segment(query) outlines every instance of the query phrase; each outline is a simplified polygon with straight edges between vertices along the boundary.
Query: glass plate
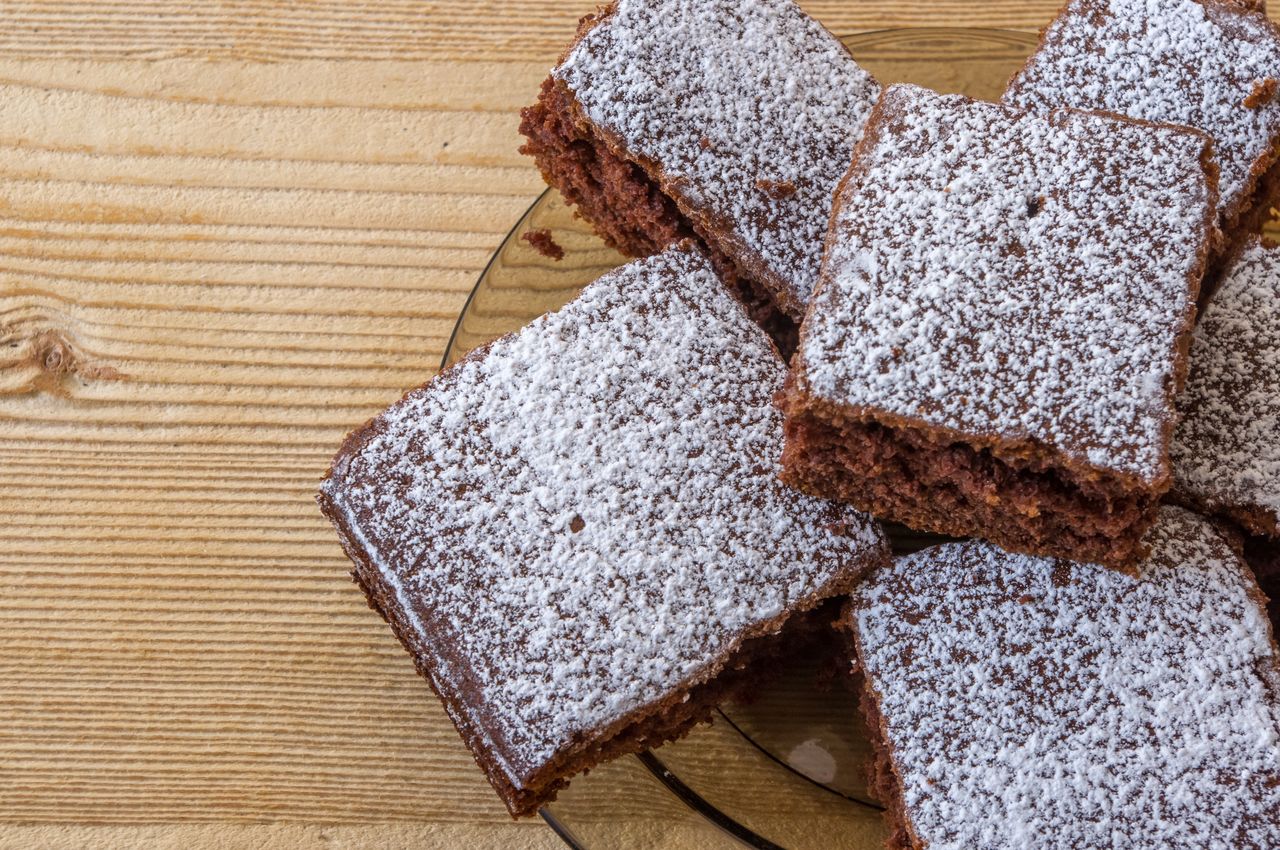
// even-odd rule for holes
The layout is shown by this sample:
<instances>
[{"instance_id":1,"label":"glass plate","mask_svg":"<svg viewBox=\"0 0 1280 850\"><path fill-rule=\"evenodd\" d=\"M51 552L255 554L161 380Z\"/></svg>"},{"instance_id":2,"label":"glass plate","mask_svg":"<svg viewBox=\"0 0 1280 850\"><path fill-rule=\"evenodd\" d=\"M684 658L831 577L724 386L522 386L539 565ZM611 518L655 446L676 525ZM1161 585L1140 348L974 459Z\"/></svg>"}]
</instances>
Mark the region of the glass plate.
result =
<instances>
[{"instance_id":1,"label":"glass plate","mask_svg":"<svg viewBox=\"0 0 1280 850\"><path fill-rule=\"evenodd\" d=\"M658 750L605 764L576 779L541 815L569 846L594 850L640 847L842 849L882 847L886 836L878 808L866 791L868 746L853 693L842 678L825 675L821 659L804 659L747 704L728 703L717 712L712 724ZM572 214L554 189L546 191L523 215L494 255L468 299L448 345L442 365L449 365L475 348L569 301L585 284L626 261ZM921 28L865 33L843 39L859 62L884 83L909 81L938 90L994 100L1034 47L1034 34L985 29ZM531 230L547 229L565 252L560 262L544 257L521 238ZM911 536L896 534L895 548L914 549Z\"/></svg>"}]
</instances>

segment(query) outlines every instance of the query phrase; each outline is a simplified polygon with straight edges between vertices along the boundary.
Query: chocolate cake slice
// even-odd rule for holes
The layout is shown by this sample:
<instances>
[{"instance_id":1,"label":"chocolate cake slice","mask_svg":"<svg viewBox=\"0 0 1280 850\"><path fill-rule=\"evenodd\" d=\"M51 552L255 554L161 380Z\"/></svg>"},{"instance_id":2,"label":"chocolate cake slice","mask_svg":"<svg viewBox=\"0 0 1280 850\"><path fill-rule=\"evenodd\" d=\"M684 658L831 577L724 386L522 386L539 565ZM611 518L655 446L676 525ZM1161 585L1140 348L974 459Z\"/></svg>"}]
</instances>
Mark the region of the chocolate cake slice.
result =
<instances>
[{"instance_id":1,"label":"chocolate cake slice","mask_svg":"<svg viewBox=\"0 0 1280 850\"><path fill-rule=\"evenodd\" d=\"M1070 0L1042 35L1041 45L1011 82L1003 98L1006 104L1044 111L1063 106L1110 111L1138 119L1187 125L1203 130L1215 139L1220 169L1219 225L1226 236L1225 249L1266 223L1280 187L1280 175L1267 175L1280 152L1280 32L1259 8L1230 0L1163 0L1155 4L1142 0Z\"/></svg>"},{"instance_id":2,"label":"chocolate cake slice","mask_svg":"<svg viewBox=\"0 0 1280 850\"><path fill-rule=\"evenodd\" d=\"M723 0L619 0L582 21L577 38L543 85L538 103L524 111L521 132L529 139L522 150L535 158L543 174L610 244L628 255L644 256L682 238L697 236L724 277L733 284L756 318L782 339L792 337L815 283L833 190L847 168L857 136L878 93L878 84L856 63L840 42L789 0L755 0L747 4Z\"/></svg>"},{"instance_id":3,"label":"chocolate cake slice","mask_svg":"<svg viewBox=\"0 0 1280 850\"><path fill-rule=\"evenodd\" d=\"M1042 115L904 85L888 88L870 118L849 174L838 191L818 290L812 300L782 404L786 414L785 481L811 494L836 498L918 530L985 538L1013 550L1130 567L1141 557L1140 541L1170 483L1168 449L1176 395L1183 382L1197 290L1213 236L1214 178L1208 137L1196 131L1065 109Z\"/></svg>"},{"instance_id":4,"label":"chocolate cake slice","mask_svg":"<svg viewBox=\"0 0 1280 850\"><path fill-rule=\"evenodd\" d=\"M1205 310L1195 330L1190 375L1178 402L1182 417L1172 444L1175 498L1187 505L1232 519L1252 534L1280 537L1280 250L1266 247L1256 237L1248 241Z\"/></svg>"},{"instance_id":5,"label":"chocolate cake slice","mask_svg":"<svg viewBox=\"0 0 1280 850\"><path fill-rule=\"evenodd\" d=\"M1280 847L1280 657L1257 584L1238 554L1209 522L1180 508L1165 507L1150 534L1151 552L1134 577L1093 565L1007 553L977 540L924 550L873 572L854 594L850 622L864 679L863 699L884 767L876 781L900 848L947 848L1130 848L1136 850Z\"/></svg>"},{"instance_id":6,"label":"chocolate cake slice","mask_svg":"<svg viewBox=\"0 0 1280 850\"><path fill-rule=\"evenodd\" d=\"M470 355L348 437L323 484L319 500L355 565L355 577L435 689L466 743L513 815L532 814L575 774L606 759L651 747L683 734L750 679L786 638L831 624L816 612L823 600L847 593L867 568L888 562L888 547L876 523L849 507L800 495L777 480L782 418L772 403L786 371L774 345L721 284L705 256L687 244L620 268L590 285L571 304Z\"/></svg>"}]
</instances>

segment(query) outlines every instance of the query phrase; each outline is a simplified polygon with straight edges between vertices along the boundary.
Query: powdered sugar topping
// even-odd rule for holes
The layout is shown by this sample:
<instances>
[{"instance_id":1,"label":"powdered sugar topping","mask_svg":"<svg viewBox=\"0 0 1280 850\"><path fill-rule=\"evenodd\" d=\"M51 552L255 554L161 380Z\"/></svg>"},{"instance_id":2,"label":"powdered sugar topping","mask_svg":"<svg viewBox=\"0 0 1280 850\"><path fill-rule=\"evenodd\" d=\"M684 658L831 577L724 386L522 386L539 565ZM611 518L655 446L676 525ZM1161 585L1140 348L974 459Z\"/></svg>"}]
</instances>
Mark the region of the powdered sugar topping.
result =
<instances>
[{"instance_id":1,"label":"powdered sugar topping","mask_svg":"<svg viewBox=\"0 0 1280 850\"><path fill-rule=\"evenodd\" d=\"M702 254L673 249L617 270L588 287L568 306L497 342L483 357L467 359L380 416L372 432L326 483L325 491L363 538L362 546L393 585L436 656L429 663L438 688L490 736L489 745L510 781L519 788L555 755L627 715L715 674L742 636L835 590L888 553L878 527L861 513L788 490L777 480L782 426L771 397L781 385L783 365L767 339L718 281Z\"/></svg>"},{"instance_id":2,"label":"powdered sugar topping","mask_svg":"<svg viewBox=\"0 0 1280 850\"><path fill-rule=\"evenodd\" d=\"M955 848L1255 848L1280 848L1280 669L1266 616L1245 566L1208 522L1177 508L1165 508L1148 538L1154 548L1138 579L1101 567L1008 554L986 543L970 542L928 549L875 572L855 595L855 618L861 661L878 696L913 832L931 850Z\"/></svg>"},{"instance_id":3,"label":"powdered sugar topping","mask_svg":"<svg viewBox=\"0 0 1280 850\"><path fill-rule=\"evenodd\" d=\"M1183 416L1171 448L1176 489L1212 510L1260 512L1270 517L1270 528L1254 527L1254 531L1273 531L1280 518L1280 251L1268 249L1255 241L1248 247L1213 296L1194 333L1190 376L1179 403Z\"/></svg>"},{"instance_id":4,"label":"powdered sugar topping","mask_svg":"<svg viewBox=\"0 0 1280 850\"><path fill-rule=\"evenodd\" d=\"M691 219L729 228L727 251L751 274L776 292L784 308L799 318L815 284L833 190L847 168L857 138L879 90L873 79L855 63L838 40L787 0L620 0L611 14L584 37L553 74L566 83L591 121L615 136L630 156L656 165L666 177L667 189Z\"/></svg>"},{"instance_id":5,"label":"powdered sugar topping","mask_svg":"<svg viewBox=\"0 0 1280 850\"><path fill-rule=\"evenodd\" d=\"M1280 36L1265 15L1219 0L1073 0L1048 28L1039 51L1011 83L1004 99L1008 104L1042 110L1063 106L1107 110L1143 120L1184 124L1206 131L1215 139L1220 165L1220 208L1230 212L1247 200L1253 189L1255 164L1268 155L1280 132L1280 100L1268 100L1250 107L1244 104L1259 83L1280 78Z\"/></svg>"},{"instance_id":6,"label":"powdered sugar topping","mask_svg":"<svg viewBox=\"0 0 1280 850\"><path fill-rule=\"evenodd\" d=\"M807 392L873 418L894 417L954 430L972 441L1030 441L1093 467L1159 482L1168 478L1167 431L1172 415L1180 338L1189 328L1213 191L1200 163L1207 138L1192 131L1160 129L1071 110L1041 116L903 85L888 89L867 129L867 142L839 199L818 292L803 327L799 370Z\"/></svg>"}]
</instances>

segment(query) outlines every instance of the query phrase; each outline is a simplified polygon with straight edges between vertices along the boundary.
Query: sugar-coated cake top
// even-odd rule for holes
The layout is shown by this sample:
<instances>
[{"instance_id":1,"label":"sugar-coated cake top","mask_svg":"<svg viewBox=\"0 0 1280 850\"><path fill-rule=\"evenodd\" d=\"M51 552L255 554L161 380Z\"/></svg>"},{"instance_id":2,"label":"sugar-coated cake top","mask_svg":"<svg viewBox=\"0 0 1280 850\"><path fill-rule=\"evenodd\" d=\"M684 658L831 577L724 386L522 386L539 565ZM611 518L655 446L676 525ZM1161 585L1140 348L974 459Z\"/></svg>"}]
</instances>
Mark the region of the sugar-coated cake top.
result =
<instances>
[{"instance_id":1,"label":"sugar-coated cake top","mask_svg":"<svg viewBox=\"0 0 1280 850\"><path fill-rule=\"evenodd\" d=\"M1265 15L1228 0L1072 0L1045 32L1040 49L1010 84L1003 100L1012 105L1041 110L1064 106L1111 111L1143 120L1190 125L1214 137L1220 166L1220 205L1227 223L1252 194L1258 161L1268 157L1280 130L1280 100L1275 100L1275 84L1280 82L1280 35Z\"/></svg>"},{"instance_id":2,"label":"sugar-coated cake top","mask_svg":"<svg viewBox=\"0 0 1280 850\"><path fill-rule=\"evenodd\" d=\"M1136 578L1098 566L1010 554L983 542L951 544L919 552L872 573L855 594L854 619L860 660L876 693L914 835L931 850L1122 847L1143 850L1280 847L1280 665L1256 584L1239 558L1208 522L1179 508L1164 508L1148 537L1154 548Z\"/></svg>"},{"instance_id":3,"label":"sugar-coated cake top","mask_svg":"<svg viewBox=\"0 0 1280 850\"><path fill-rule=\"evenodd\" d=\"M1178 341L1189 329L1212 215L1213 187L1200 162L1208 139L1198 132L1140 124L1067 109L1043 116L909 86L889 87L870 120L857 158L838 195L821 279L802 331L798 379L807 393L880 420L952 429L971 442L1049 448L1082 464L1159 483L1168 478L1167 446L1179 365Z\"/></svg>"},{"instance_id":4,"label":"sugar-coated cake top","mask_svg":"<svg viewBox=\"0 0 1280 850\"><path fill-rule=\"evenodd\" d=\"M834 187L848 166L857 137L880 89L873 79L857 65L839 41L789 0L619 0L605 19L585 34L554 73L573 93L588 119L614 136L630 156L656 164L665 176L666 188L693 219L727 231L725 248L748 272L773 290L783 309L799 319L815 284Z\"/></svg>"},{"instance_id":5,"label":"sugar-coated cake top","mask_svg":"<svg viewBox=\"0 0 1280 850\"><path fill-rule=\"evenodd\" d=\"M1280 518L1280 252L1255 241L1248 246L1222 282L1195 329L1188 383L1178 402L1183 415L1171 447L1175 488L1209 510L1230 512L1256 532L1275 534Z\"/></svg>"},{"instance_id":6,"label":"sugar-coated cake top","mask_svg":"<svg viewBox=\"0 0 1280 850\"><path fill-rule=\"evenodd\" d=\"M430 667L441 695L489 735L488 748L513 786L519 787L564 748L686 686L714 675L742 637L757 634L772 620L845 587L870 564L884 562L888 551L878 526L862 513L793 492L778 481L782 421L771 400L783 381L783 364L767 338L723 287L700 252L675 248L622 267L589 286L574 301L453 367L385 412L335 467L323 489L435 652Z\"/></svg>"}]
</instances>

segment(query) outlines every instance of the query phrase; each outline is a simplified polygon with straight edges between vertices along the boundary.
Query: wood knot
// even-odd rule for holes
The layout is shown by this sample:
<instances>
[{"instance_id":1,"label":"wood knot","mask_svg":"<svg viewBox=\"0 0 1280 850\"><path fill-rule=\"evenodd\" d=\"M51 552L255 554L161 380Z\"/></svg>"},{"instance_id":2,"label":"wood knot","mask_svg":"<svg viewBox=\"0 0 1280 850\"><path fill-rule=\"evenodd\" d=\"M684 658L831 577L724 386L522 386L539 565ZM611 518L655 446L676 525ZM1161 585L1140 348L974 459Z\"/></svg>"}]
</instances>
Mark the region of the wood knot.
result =
<instances>
[{"instance_id":1,"label":"wood knot","mask_svg":"<svg viewBox=\"0 0 1280 850\"><path fill-rule=\"evenodd\" d=\"M28 379L17 388L18 392L40 391L65 397L68 393L63 381L68 377L73 376L83 381L100 380L119 380L125 377L114 367L90 361L79 352L63 332L53 329L44 329L31 337L18 365L27 367Z\"/></svg>"},{"instance_id":2,"label":"wood knot","mask_svg":"<svg viewBox=\"0 0 1280 850\"><path fill-rule=\"evenodd\" d=\"M76 365L76 358L68 343L54 331L44 331L34 338L34 349L32 359L39 368L52 375L59 375L73 372Z\"/></svg>"}]
</instances>

